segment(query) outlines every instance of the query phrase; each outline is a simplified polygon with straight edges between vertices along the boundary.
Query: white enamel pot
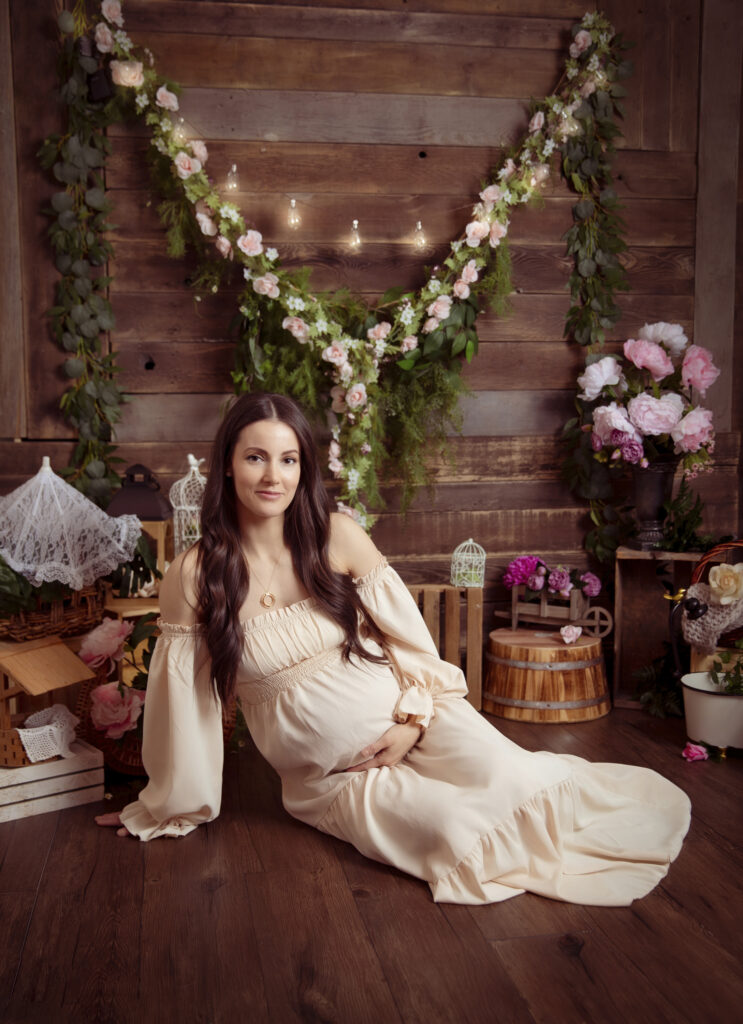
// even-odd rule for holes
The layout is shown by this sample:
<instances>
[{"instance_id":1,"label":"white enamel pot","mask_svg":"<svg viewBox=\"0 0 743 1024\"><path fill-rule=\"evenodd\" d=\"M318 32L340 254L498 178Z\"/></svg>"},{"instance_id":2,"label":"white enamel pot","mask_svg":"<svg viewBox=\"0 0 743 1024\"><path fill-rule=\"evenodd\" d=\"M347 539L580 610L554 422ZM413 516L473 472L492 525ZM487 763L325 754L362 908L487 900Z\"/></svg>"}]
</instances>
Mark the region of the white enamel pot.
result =
<instances>
[{"instance_id":1,"label":"white enamel pot","mask_svg":"<svg viewBox=\"0 0 743 1024\"><path fill-rule=\"evenodd\" d=\"M735 695L722 692L717 688L707 671L683 675L682 680L687 736L694 741L703 742L721 748L730 747L743 748L743 695Z\"/></svg>"}]
</instances>

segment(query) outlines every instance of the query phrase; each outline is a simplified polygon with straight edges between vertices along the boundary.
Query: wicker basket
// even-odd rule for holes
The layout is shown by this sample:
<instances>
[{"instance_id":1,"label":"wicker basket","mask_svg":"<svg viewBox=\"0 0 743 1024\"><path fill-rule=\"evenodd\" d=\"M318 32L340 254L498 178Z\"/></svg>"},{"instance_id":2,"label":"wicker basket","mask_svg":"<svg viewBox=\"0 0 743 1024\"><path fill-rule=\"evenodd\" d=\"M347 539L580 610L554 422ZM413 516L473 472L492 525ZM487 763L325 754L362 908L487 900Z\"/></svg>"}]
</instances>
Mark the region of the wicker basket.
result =
<instances>
[{"instance_id":1,"label":"wicker basket","mask_svg":"<svg viewBox=\"0 0 743 1024\"><path fill-rule=\"evenodd\" d=\"M62 637L76 635L87 631L100 623L103 617L105 598L105 585L99 580L96 584L74 591L61 600L41 605L34 611L21 611L6 619L0 619L0 638L7 638L16 641L27 641L53 635Z\"/></svg>"},{"instance_id":2,"label":"wicker basket","mask_svg":"<svg viewBox=\"0 0 743 1024\"><path fill-rule=\"evenodd\" d=\"M713 566L724 562L733 563L743 561L743 540L735 540L715 546L705 553L699 561L694 566L691 577L691 583L704 582L708 570ZM743 637L743 626L722 634L719 638L718 646L728 648L734 647L735 641Z\"/></svg>"},{"instance_id":3,"label":"wicker basket","mask_svg":"<svg viewBox=\"0 0 743 1024\"><path fill-rule=\"evenodd\" d=\"M115 771L131 775L146 775L142 760L140 729L129 730L121 739L112 739L105 736L103 732L95 728L90 717L90 694L95 687L110 681L106 673L102 672L92 679L83 682L79 690L75 712L80 720L77 730L79 737L102 751L106 765ZM229 742L235 726L236 718L236 704L233 700L230 708L223 710L223 731L225 746Z\"/></svg>"}]
</instances>

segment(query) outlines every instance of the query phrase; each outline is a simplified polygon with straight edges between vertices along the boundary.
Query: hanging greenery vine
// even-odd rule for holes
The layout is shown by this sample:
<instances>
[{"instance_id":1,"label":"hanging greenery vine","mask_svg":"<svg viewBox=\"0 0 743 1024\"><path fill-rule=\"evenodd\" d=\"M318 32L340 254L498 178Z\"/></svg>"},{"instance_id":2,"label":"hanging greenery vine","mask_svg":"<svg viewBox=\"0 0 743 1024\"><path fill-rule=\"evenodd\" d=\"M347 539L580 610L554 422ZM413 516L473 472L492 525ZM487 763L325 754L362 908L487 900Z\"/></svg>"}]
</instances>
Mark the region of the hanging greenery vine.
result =
<instances>
[{"instance_id":1,"label":"hanging greenery vine","mask_svg":"<svg viewBox=\"0 0 743 1024\"><path fill-rule=\"evenodd\" d=\"M42 158L66 189L54 196L52 238L62 279L52 314L56 337L69 355L64 365L72 384L62 400L63 410L81 435L70 476L77 486L101 497L113 481L111 427L119 417L122 395L115 383L114 355L103 355L99 332L113 327L113 313L103 294L109 279L92 271L111 255L111 245L102 238L108 211L101 174L108 147L104 128L124 116L142 115L152 134L151 160L155 182L163 197L159 209L173 257L195 248L201 260L193 280L197 298L218 291L236 272L242 275L233 384L237 392L258 387L291 393L313 412L335 414L327 465L340 483L340 506L369 526L366 504L379 504L378 479L389 465L402 480L405 503L425 478L424 447L444 441L448 424L457 423L462 361L474 358L478 344L475 322L483 299L502 312L511 289L507 237L512 211L538 194L558 153L564 175L582 195L576 237L569 241L578 260L569 323L583 345L602 341L602 329L617 318L610 291L621 283L613 194L598 183L609 178L613 121L625 68L620 59L621 42L604 16L590 12L575 28L565 71L553 94L535 106L525 137L505 155L483 186L469 222L418 291L389 290L374 309L345 292L321 293L311 288L308 268L291 273L283 268L278 254L233 202L221 195L205 171L209 151L203 140L191 137L179 116L179 87L157 75L152 54L136 50L124 29L119 0L102 0L99 20L88 21L82 0L77 0L73 12L61 13L63 96L69 110L69 131L44 141Z\"/></svg>"}]
</instances>

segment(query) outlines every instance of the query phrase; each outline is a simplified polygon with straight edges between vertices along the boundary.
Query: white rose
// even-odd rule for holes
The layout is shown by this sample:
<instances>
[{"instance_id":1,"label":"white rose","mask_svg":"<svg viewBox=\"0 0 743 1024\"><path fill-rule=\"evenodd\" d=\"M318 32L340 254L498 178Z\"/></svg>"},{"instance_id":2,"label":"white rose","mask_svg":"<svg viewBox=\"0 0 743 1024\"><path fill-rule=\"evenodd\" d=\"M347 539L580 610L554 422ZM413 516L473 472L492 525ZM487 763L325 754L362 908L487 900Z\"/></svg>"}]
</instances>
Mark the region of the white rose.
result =
<instances>
[{"instance_id":1,"label":"white rose","mask_svg":"<svg viewBox=\"0 0 743 1024\"><path fill-rule=\"evenodd\" d=\"M583 374L579 376L577 382L582 391L577 397L587 401L591 401L597 398L605 386L619 386L624 390L625 382L619 362L612 356L607 356L587 366Z\"/></svg>"},{"instance_id":2,"label":"white rose","mask_svg":"<svg viewBox=\"0 0 743 1024\"><path fill-rule=\"evenodd\" d=\"M715 604L728 605L743 598L743 563L733 565L724 563L712 567L709 572L710 595Z\"/></svg>"}]
</instances>

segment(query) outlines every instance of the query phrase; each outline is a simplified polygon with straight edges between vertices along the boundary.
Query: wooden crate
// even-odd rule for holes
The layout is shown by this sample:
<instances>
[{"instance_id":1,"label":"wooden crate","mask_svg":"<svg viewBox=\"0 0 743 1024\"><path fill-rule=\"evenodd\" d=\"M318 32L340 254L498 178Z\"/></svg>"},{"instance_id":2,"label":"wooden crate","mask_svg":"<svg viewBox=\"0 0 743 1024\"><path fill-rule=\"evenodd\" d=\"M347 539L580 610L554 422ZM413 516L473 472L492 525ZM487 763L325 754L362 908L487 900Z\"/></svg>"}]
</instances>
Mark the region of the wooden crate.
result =
<instances>
[{"instance_id":1,"label":"wooden crate","mask_svg":"<svg viewBox=\"0 0 743 1024\"><path fill-rule=\"evenodd\" d=\"M0 769L0 823L102 800L104 791L103 756L101 752L86 742L79 740L72 745L73 755L24 767Z\"/></svg>"}]
</instances>

